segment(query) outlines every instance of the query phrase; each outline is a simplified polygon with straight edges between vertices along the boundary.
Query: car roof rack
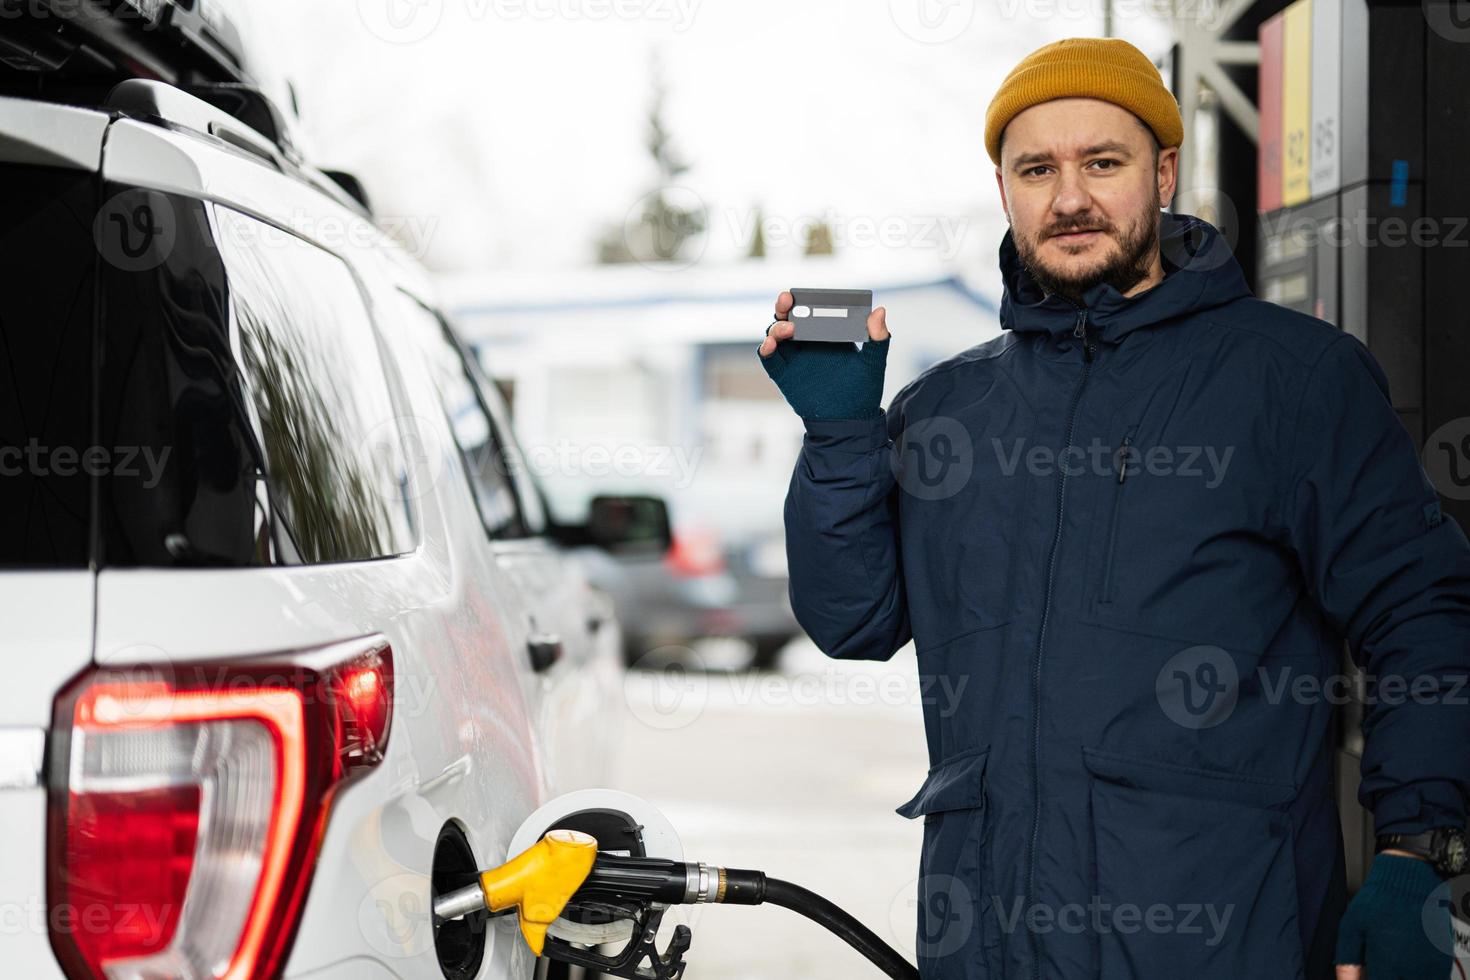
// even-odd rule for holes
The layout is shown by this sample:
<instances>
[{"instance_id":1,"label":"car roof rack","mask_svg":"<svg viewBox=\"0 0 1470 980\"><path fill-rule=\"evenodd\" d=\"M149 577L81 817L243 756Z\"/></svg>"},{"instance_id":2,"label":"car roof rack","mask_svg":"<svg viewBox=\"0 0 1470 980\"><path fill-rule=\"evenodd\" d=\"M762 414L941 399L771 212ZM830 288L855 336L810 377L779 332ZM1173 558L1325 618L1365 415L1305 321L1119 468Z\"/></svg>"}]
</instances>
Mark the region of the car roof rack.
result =
<instances>
[{"instance_id":1,"label":"car roof rack","mask_svg":"<svg viewBox=\"0 0 1470 980\"><path fill-rule=\"evenodd\" d=\"M262 159L284 173L304 179L345 206L371 219L373 215L366 193L354 176L338 171L324 173L306 165L284 135L274 139L248 123L258 118L269 128L282 125L279 113L263 95L247 86L226 83L188 86L177 86L152 79L126 79L112 88L104 102L105 108L142 120L210 136Z\"/></svg>"},{"instance_id":2,"label":"car roof rack","mask_svg":"<svg viewBox=\"0 0 1470 980\"><path fill-rule=\"evenodd\" d=\"M181 87L150 79L133 78L120 82L110 90L103 107L143 120L161 122L170 126L209 135L261 158L280 169L286 159L273 141L224 109Z\"/></svg>"},{"instance_id":3,"label":"car roof rack","mask_svg":"<svg viewBox=\"0 0 1470 980\"><path fill-rule=\"evenodd\" d=\"M178 88L228 114L268 140L289 160L298 164L303 157L296 145L288 121L275 104L261 91L247 84L231 82L181 83Z\"/></svg>"}]
</instances>

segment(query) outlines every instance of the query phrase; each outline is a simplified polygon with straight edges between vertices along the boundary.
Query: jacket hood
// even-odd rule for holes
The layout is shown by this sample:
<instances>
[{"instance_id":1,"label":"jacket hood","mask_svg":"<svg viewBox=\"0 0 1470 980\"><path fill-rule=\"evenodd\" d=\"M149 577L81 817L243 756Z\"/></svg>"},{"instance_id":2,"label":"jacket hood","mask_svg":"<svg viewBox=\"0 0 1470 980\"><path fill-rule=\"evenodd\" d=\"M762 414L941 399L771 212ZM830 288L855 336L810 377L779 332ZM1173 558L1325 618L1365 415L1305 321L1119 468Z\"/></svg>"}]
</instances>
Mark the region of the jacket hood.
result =
<instances>
[{"instance_id":1,"label":"jacket hood","mask_svg":"<svg viewBox=\"0 0 1470 980\"><path fill-rule=\"evenodd\" d=\"M1224 235L1210 223L1192 215L1160 212L1160 251L1165 275L1161 282L1142 293L1126 298L1108 283L1096 284L1083 295L1090 323L1097 327L1103 340L1115 342L1135 328L1215 307L1252 293ZM1074 330L1080 307L1058 295L1046 295L1021 264L1012 229L1008 229L999 248L999 261L1005 287L999 311L1003 329L1061 334Z\"/></svg>"}]
</instances>

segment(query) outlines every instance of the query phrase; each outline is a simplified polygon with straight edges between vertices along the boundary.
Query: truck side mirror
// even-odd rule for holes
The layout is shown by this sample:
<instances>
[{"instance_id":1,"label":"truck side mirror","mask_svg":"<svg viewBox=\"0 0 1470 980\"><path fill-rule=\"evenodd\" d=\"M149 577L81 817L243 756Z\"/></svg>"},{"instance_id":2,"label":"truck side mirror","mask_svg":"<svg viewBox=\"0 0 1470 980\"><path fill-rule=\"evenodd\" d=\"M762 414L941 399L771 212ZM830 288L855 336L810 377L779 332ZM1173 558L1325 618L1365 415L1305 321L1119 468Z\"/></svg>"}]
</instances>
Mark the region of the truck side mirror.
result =
<instances>
[{"instance_id":1,"label":"truck side mirror","mask_svg":"<svg viewBox=\"0 0 1470 980\"><path fill-rule=\"evenodd\" d=\"M586 526L588 542L614 553L662 555L672 546L672 538L667 503L660 497L636 495L600 495L591 498Z\"/></svg>"}]
</instances>

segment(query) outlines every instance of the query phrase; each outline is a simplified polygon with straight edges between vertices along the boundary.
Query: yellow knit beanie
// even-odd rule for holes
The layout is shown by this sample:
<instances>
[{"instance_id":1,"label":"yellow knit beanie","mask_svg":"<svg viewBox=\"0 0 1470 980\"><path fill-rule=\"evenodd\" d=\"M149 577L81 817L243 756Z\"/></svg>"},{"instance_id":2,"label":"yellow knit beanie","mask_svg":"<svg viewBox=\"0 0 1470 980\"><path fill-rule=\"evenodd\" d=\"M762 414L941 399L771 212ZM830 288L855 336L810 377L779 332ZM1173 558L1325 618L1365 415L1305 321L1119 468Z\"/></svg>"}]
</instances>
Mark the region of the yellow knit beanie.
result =
<instances>
[{"instance_id":1,"label":"yellow knit beanie","mask_svg":"<svg viewBox=\"0 0 1470 980\"><path fill-rule=\"evenodd\" d=\"M1007 75L986 111L985 146L993 162L999 167L1001 135L1007 124L1019 113L1036 104L1063 97L1089 97L1111 102L1133 113L1152 130L1162 147L1178 147L1183 139L1182 117L1175 99L1163 83L1159 71L1142 51L1120 38L1068 38L1043 46L1026 57Z\"/></svg>"}]
</instances>

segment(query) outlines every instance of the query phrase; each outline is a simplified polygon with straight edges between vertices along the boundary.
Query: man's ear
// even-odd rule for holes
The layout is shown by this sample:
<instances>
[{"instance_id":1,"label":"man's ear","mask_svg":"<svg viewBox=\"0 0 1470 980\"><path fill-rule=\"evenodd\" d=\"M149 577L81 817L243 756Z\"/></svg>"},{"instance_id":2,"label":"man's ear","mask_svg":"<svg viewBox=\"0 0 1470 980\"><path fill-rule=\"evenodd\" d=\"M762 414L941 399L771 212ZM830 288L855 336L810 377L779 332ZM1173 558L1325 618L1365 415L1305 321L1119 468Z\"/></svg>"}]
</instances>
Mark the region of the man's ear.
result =
<instances>
[{"instance_id":1,"label":"man's ear","mask_svg":"<svg viewBox=\"0 0 1470 980\"><path fill-rule=\"evenodd\" d=\"M1162 207L1169 208L1177 186L1179 147L1168 147L1160 151L1156 178L1158 182L1159 197Z\"/></svg>"},{"instance_id":2,"label":"man's ear","mask_svg":"<svg viewBox=\"0 0 1470 980\"><path fill-rule=\"evenodd\" d=\"M1011 220L1004 182L1003 175L1001 168L998 165L995 169L995 177L1001 200L1002 206L1008 222Z\"/></svg>"}]
</instances>

